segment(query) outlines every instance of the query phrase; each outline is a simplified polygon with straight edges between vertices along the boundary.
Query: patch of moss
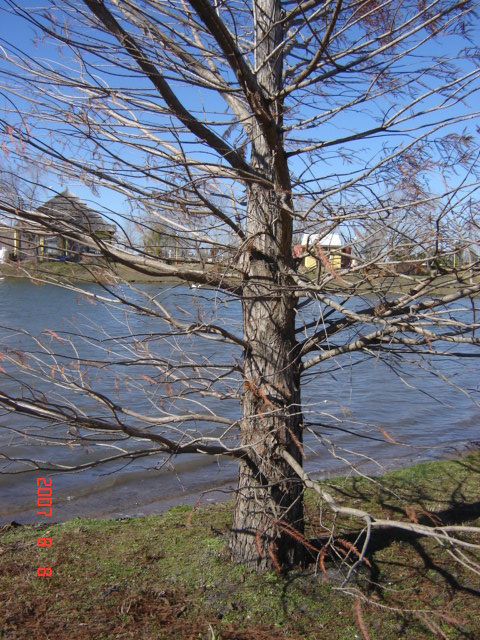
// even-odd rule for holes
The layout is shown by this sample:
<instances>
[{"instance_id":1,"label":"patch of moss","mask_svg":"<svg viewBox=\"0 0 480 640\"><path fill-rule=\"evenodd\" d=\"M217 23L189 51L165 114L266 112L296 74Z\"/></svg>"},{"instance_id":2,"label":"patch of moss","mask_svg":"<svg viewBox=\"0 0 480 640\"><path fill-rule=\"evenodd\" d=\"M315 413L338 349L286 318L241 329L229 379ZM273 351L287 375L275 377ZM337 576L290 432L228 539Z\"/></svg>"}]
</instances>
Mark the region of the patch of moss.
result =
<instances>
[{"instance_id":1,"label":"patch of moss","mask_svg":"<svg viewBox=\"0 0 480 640\"><path fill-rule=\"evenodd\" d=\"M474 640L478 629L477 615L480 578L452 560L449 550L434 540L386 533L372 540L367 560L349 584L342 586L341 547L325 559L326 575L319 564L281 576L273 572L258 575L228 560L227 538L233 505L220 504L198 509L180 504L161 515L115 521L78 519L66 523L46 526L4 527L0 536L0 590L3 600L0 637L17 640L21 638L120 638L189 638L231 640L315 639L348 640L361 637L360 622L365 626L372 640L417 640L440 637ZM374 479L337 479L326 482L338 501L369 509L382 516L408 519L407 505L420 517L455 517L456 510L472 507L465 521L480 523L478 506L480 457L478 452L458 460L429 463ZM317 496L309 493L306 500L309 525L307 532L320 546L332 519L319 522L320 506ZM338 536L358 535L358 523L347 519L336 522ZM52 578L37 577L38 566L52 566ZM36 541L39 536L52 538L52 547L39 549Z\"/></svg>"}]
</instances>

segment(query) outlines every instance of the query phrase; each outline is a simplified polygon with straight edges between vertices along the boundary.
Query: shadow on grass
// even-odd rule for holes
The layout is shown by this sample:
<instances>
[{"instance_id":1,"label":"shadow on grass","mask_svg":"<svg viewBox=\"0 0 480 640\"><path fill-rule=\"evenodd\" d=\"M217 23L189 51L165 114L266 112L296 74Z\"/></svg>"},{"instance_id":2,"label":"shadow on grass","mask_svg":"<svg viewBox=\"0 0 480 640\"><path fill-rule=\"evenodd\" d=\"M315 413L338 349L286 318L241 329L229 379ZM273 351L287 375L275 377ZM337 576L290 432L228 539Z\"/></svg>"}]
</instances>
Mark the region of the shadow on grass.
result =
<instances>
[{"instance_id":1,"label":"shadow on grass","mask_svg":"<svg viewBox=\"0 0 480 640\"><path fill-rule=\"evenodd\" d=\"M349 567L357 558L357 552L350 552L348 562L343 561L348 545L360 549L365 539L365 533L358 528L358 521L346 520L344 524L335 523L335 538L343 544L337 544L315 524L315 507L310 507L311 541L318 549L328 549L319 563L319 555L310 557L318 573L323 572L335 588L353 594L370 609L381 608L390 619L391 633L375 627L378 616L364 614L371 627L381 638L460 638L466 640L479 640L477 613L479 607L480 579L478 568L480 561L480 551L470 548L455 548L450 542L395 528L374 530L369 541L365 563L359 564L347 585L344 584ZM477 452L474 456L437 465L427 463L414 468L408 473L388 474L380 481L361 478L329 483L329 491L334 492L338 502L361 508L383 519L388 518L430 526L480 525L480 500L476 499L480 493L480 458ZM459 537L465 541L480 544L480 540L470 533L459 533ZM326 528L334 522L323 521Z\"/></svg>"}]
</instances>

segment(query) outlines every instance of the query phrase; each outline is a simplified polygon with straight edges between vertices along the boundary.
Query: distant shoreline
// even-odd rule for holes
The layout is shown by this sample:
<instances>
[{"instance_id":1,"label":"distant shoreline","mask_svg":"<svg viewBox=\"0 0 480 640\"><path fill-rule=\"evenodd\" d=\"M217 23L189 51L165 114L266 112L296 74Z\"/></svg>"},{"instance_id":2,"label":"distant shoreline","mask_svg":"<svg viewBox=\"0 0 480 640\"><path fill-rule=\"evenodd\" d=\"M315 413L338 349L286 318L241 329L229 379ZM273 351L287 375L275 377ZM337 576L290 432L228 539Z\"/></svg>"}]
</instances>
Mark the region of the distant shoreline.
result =
<instances>
[{"instance_id":1,"label":"distant shoreline","mask_svg":"<svg viewBox=\"0 0 480 640\"><path fill-rule=\"evenodd\" d=\"M115 268L115 273L111 272L110 267L100 263L74 263L53 261L33 264L25 262L17 263L5 263L0 265L0 276L5 278L33 280L39 283L52 284L67 282L71 283L75 282L86 283L114 284L112 277L118 278L118 282L145 283L180 284L184 282L181 278L168 276L156 276L144 274L128 268L120 266Z\"/></svg>"},{"instance_id":2,"label":"distant shoreline","mask_svg":"<svg viewBox=\"0 0 480 640\"><path fill-rule=\"evenodd\" d=\"M41 284L88 283L110 284L129 283L133 284L152 283L166 284L175 286L181 284L189 285L189 281L176 276L144 274L132 268L121 265L109 265L100 257L94 257L91 262L83 262L79 263L54 261L34 262L29 261L0 263L0 278L25 279ZM325 291L332 293L341 293L352 296L369 294L374 295L395 295L408 292L426 276L411 276L376 274L343 273L341 281L334 279L325 284ZM234 277L228 276L226 265L207 264L187 262L184 266L202 269L207 276L212 270L215 274L215 280L218 280L217 267L222 274L226 283L239 284L238 276ZM456 291L459 285L451 286L448 280L440 276L427 291L428 296L443 295ZM316 279L316 274L312 272L303 275L313 281ZM465 283L465 288L472 284Z\"/></svg>"}]
</instances>

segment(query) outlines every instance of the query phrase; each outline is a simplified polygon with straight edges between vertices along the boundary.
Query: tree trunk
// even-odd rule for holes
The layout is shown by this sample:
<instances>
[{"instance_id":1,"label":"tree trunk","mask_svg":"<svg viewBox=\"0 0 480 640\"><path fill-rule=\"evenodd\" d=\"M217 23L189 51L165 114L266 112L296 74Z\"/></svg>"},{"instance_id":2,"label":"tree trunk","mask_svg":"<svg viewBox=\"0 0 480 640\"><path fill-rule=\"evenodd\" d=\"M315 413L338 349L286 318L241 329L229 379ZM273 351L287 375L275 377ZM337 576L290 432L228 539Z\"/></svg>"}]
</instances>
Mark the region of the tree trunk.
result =
<instances>
[{"instance_id":1,"label":"tree trunk","mask_svg":"<svg viewBox=\"0 0 480 640\"><path fill-rule=\"evenodd\" d=\"M261 105L254 118L251 133L251 163L260 179L247 184L247 215L244 257L245 278L243 284L244 337L248 347L244 355L244 391L242 433L242 445L250 451L248 458L240 462L238 489L230 545L232 557L258 570L288 566L302 560L304 548L299 544L296 532L303 533L303 489L300 480L280 455L286 449L300 464L302 459L302 418L300 400L300 373L295 331L295 310L297 302L287 271L292 268L292 236L293 232L291 186L283 139L283 104L278 98L282 84L283 59L280 45L283 39L282 9L280 0L255 0L255 66L258 85L258 100L251 102Z\"/></svg>"},{"instance_id":2,"label":"tree trunk","mask_svg":"<svg viewBox=\"0 0 480 640\"><path fill-rule=\"evenodd\" d=\"M256 260L252 258L257 274L246 284L244 293L245 337L250 347L244 360L244 396L242 430L242 445L251 451L248 459L240 461L238 490L230 546L233 559L261 571L271 567L279 568L302 562L304 550L295 537L295 532L303 533L303 490L301 482L280 455L281 450L286 450L301 464L302 418L300 402L299 372L297 363L294 327L294 301L291 295L281 290L273 267L260 258Z\"/></svg>"},{"instance_id":3,"label":"tree trunk","mask_svg":"<svg viewBox=\"0 0 480 640\"><path fill-rule=\"evenodd\" d=\"M248 346L244 355L244 390L242 432L242 446L250 451L248 458L240 462L238 488L230 546L233 558L261 571L271 567L279 568L302 562L304 551L295 533L303 533L303 488L300 480L281 456L282 450L287 450L300 464L302 460L302 417L300 395L300 365L295 334L295 314L297 299L292 290L288 272L292 267L292 218L285 210L285 187L279 187L275 176L269 179L273 183L273 188L256 183L248 188L246 258L244 263L246 274L243 286L244 339ZM255 142L256 153L261 155L261 134ZM265 144L262 152L261 160L269 156Z\"/></svg>"}]
</instances>

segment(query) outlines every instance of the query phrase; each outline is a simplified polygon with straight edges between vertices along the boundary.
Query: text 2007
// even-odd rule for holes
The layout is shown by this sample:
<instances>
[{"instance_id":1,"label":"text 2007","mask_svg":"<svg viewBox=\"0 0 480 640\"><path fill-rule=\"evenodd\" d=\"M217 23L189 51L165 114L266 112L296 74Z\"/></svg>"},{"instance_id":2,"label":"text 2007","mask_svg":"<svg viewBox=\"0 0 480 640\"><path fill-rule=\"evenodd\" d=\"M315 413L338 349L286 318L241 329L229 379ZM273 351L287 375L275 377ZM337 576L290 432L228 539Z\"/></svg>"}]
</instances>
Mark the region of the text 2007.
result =
<instances>
[{"instance_id":1,"label":"text 2007","mask_svg":"<svg viewBox=\"0 0 480 640\"><path fill-rule=\"evenodd\" d=\"M41 511L37 511L37 515L42 515L46 517L52 517L52 478L37 478L37 507L41 507L46 510ZM52 547L52 538L39 537L37 540L37 546L42 547ZM37 570L37 575L41 577L49 577L52 575L52 571L51 567L39 567Z\"/></svg>"}]
</instances>

